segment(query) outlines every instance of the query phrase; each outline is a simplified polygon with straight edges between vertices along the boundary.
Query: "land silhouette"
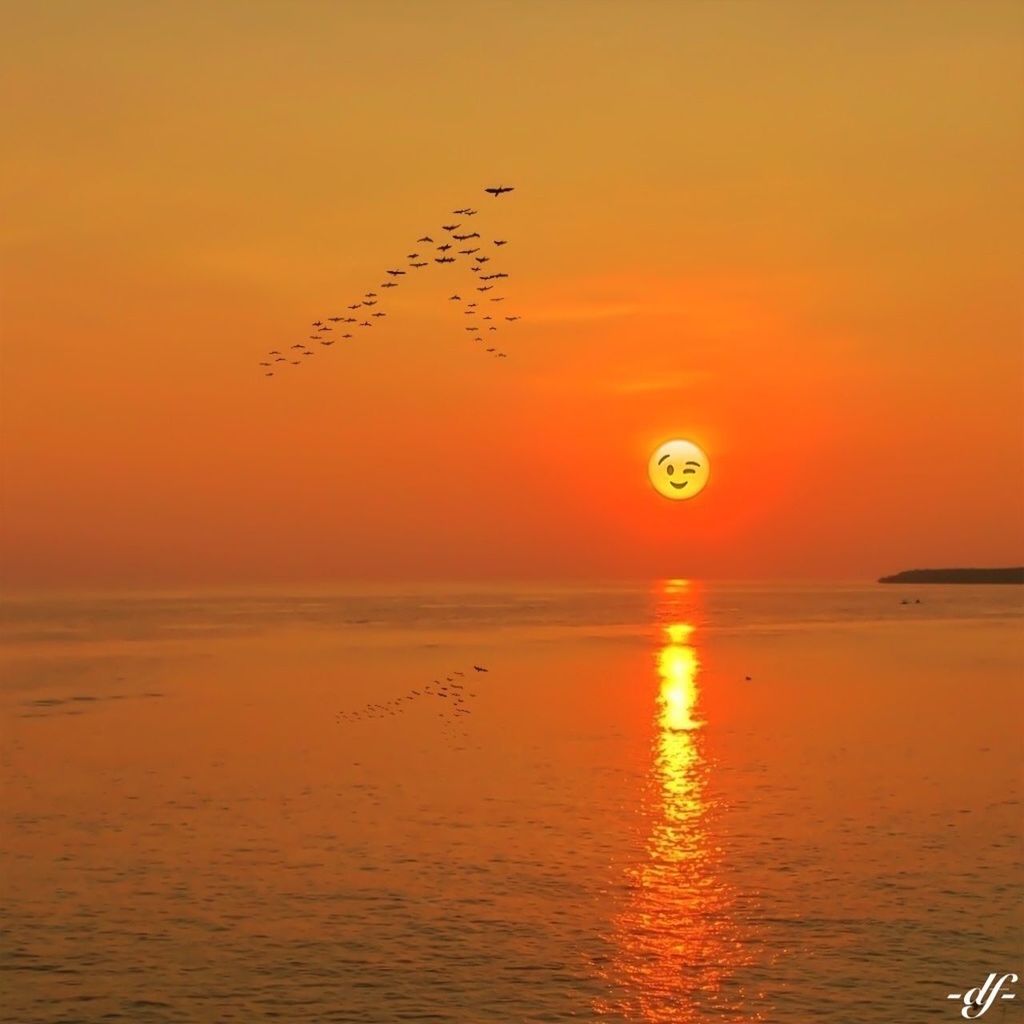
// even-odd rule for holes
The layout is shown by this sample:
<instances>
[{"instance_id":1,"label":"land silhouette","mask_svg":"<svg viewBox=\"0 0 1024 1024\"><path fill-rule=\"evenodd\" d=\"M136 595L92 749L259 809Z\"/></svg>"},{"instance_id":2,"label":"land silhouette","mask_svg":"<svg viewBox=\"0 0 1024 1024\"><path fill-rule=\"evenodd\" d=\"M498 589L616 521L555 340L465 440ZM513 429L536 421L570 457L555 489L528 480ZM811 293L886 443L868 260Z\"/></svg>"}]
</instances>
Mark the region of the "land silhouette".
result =
<instances>
[{"instance_id":1,"label":"land silhouette","mask_svg":"<svg viewBox=\"0 0 1024 1024\"><path fill-rule=\"evenodd\" d=\"M879 578L879 583L996 584L1024 584L1024 567L1003 567L1001 568L938 568L905 570L895 574Z\"/></svg>"}]
</instances>

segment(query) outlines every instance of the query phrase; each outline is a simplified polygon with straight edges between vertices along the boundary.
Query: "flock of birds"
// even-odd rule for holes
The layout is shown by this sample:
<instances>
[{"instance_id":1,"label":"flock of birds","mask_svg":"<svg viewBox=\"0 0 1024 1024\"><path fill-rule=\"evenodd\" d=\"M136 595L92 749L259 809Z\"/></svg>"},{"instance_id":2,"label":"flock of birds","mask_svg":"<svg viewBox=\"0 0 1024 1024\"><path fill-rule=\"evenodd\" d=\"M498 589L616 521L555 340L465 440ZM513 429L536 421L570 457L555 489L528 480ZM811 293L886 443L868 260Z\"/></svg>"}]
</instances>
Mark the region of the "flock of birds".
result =
<instances>
[{"instance_id":1,"label":"flock of birds","mask_svg":"<svg viewBox=\"0 0 1024 1024\"><path fill-rule=\"evenodd\" d=\"M509 273L491 264L509 242L503 238L484 238L471 219L480 212L470 207L461 207L452 211L453 222L440 225L440 231L427 232L415 239L416 250L406 254L404 263L384 270L384 280L358 298L346 304L345 309L312 321L307 339L292 344L283 350L273 348L259 361L265 377L272 377L288 367L297 367L321 350L325 351L340 341L351 341L359 333L382 323L389 313L380 307L385 290L390 296L409 274L417 274L434 264L442 268L459 264L467 269L471 276L449 296L449 301L462 304L464 315L472 318L472 323L462 325L485 354L501 359L507 358L507 353L499 347L498 338L501 329L516 323L522 318L501 305L508 297L502 292ZM485 187L484 192L495 198L515 190L513 185Z\"/></svg>"},{"instance_id":2,"label":"flock of birds","mask_svg":"<svg viewBox=\"0 0 1024 1024\"><path fill-rule=\"evenodd\" d=\"M412 703L431 699L439 701L437 713L446 725L453 725L471 712L469 702L478 696L477 692L468 688L465 671L455 670L444 676L443 681L435 678L432 683L413 689L383 702L369 702L356 709L341 711L336 714L336 723L368 721L396 716L407 710ZM471 670L476 673L485 673L489 671L485 666L473 665Z\"/></svg>"},{"instance_id":3,"label":"flock of birds","mask_svg":"<svg viewBox=\"0 0 1024 1024\"><path fill-rule=\"evenodd\" d=\"M382 294L400 286L408 275L418 273L434 264L442 268L461 263L470 273L465 285L449 295L449 301L462 304L464 314L474 322L463 326L485 353L504 360L508 354L498 347L496 333L522 318L499 304L505 302L504 285L509 273L490 264L509 242L504 238L484 238L471 219L480 211L467 206L452 210L453 222L440 225L440 230L423 234L416 239L417 250L406 254L404 264L386 269L377 291L371 289L345 306L345 310L312 321L306 341L293 343L285 350L271 349L259 364L267 378L286 368L301 366L305 360L341 341L351 341L360 330L371 329L387 317L388 311L381 308ZM337 712L338 724L388 718L403 713L414 702L432 699L441 702L437 714L450 726L472 712L468 704L478 695L465 684L466 673L456 669L443 678L383 702L369 702L358 708ZM486 187L483 191L495 199L514 190L513 186ZM488 668L473 664L473 673L487 673Z\"/></svg>"}]
</instances>

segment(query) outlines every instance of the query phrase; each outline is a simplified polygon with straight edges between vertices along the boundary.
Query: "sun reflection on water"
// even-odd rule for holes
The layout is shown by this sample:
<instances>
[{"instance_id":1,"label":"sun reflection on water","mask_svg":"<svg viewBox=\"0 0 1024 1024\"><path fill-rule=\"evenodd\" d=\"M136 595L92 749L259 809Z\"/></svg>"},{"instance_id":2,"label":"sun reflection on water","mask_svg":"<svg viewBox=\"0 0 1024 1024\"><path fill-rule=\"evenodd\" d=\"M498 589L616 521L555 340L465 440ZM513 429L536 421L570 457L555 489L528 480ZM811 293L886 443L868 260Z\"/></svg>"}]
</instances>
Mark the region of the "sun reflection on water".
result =
<instances>
[{"instance_id":1,"label":"sun reflection on water","mask_svg":"<svg viewBox=\"0 0 1024 1024\"><path fill-rule=\"evenodd\" d=\"M745 1005L743 987L735 975L748 960L733 911L734 894L722 878L714 822L718 809L709 790L710 761L705 748L699 679L701 664L694 623L699 620L699 593L684 580L671 580L662 585L657 611L661 632L655 658L658 679L651 758L643 810L646 831L640 861L628 870L628 899L615 924L613 965L608 977L615 995L596 1007L600 1014L659 1024L714 1020L757 1021L761 1016Z\"/></svg>"}]
</instances>

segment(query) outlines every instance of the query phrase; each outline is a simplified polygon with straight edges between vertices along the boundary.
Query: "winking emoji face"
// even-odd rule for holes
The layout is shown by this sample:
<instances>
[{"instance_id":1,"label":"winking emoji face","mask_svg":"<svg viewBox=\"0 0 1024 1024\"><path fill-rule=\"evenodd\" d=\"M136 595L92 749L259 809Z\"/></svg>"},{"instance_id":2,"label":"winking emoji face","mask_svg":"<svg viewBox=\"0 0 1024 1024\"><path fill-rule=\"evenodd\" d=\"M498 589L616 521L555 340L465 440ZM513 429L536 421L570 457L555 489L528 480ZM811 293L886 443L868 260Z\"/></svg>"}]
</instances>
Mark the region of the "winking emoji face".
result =
<instances>
[{"instance_id":1,"label":"winking emoji face","mask_svg":"<svg viewBox=\"0 0 1024 1024\"><path fill-rule=\"evenodd\" d=\"M699 446L688 440L674 439L665 442L656 449L650 458L648 466L649 477L654 487L661 495L672 500L682 500L692 498L701 492L707 484L709 473L708 457Z\"/></svg>"}]
</instances>

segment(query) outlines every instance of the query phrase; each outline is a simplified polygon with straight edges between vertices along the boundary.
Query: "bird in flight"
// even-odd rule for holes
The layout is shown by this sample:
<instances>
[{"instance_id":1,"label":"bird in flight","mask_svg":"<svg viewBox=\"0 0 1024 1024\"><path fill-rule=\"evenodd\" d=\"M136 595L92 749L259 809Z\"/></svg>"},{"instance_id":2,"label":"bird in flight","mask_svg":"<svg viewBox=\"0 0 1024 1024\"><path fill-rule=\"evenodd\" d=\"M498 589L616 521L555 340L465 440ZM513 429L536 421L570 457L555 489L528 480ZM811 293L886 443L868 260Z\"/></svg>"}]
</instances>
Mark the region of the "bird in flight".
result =
<instances>
[{"instance_id":1,"label":"bird in flight","mask_svg":"<svg viewBox=\"0 0 1024 1024\"><path fill-rule=\"evenodd\" d=\"M490 290L494 287L491 285L482 286L476 289L481 292L485 292Z\"/></svg>"},{"instance_id":2,"label":"bird in flight","mask_svg":"<svg viewBox=\"0 0 1024 1024\"><path fill-rule=\"evenodd\" d=\"M423 236L419 238L418 237L417 242L433 242L432 237L428 236Z\"/></svg>"},{"instance_id":3,"label":"bird in flight","mask_svg":"<svg viewBox=\"0 0 1024 1024\"><path fill-rule=\"evenodd\" d=\"M499 240L495 239L494 241L494 245L497 246L502 246L507 244L507 240Z\"/></svg>"},{"instance_id":4,"label":"bird in flight","mask_svg":"<svg viewBox=\"0 0 1024 1024\"><path fill-rule=\"evenodd\" d=\"M392 288L398 286L396 282L387 281L389 282L383 282L381 285L382 288Z\"/></svg>"},{"instance_id":5,"label":"bird in flight","mask_svg":"<svg viewBox=\"0 0 1024 1024\"><path fill-rule=\"evenodd\" d=\"M462 250L459 250L459 254L471 255L479 251L479 247Z\"/></svg>"},{"instance_id":6,"label":"bird in flight","mask_svg":"<svg viewBox=\"0 0 1024 1024\"><path fill-rule=\"evenodd\" d=\"M421 268L428 265L427 261L412 263L411 266L415 268Z\"/></svg>"},{"instance_id":7,"label":"bird in flight","mask_svg":"<svg viewBox=\"0 0 1024 1024\"><path fill-rule=\"evenodd\" d=\"M485 192L495 197L497 197L505 193L513 191L515 187L509 186L500 186L496 187L489 187L484 189Z\"/></svg>"},{"instance_id":8,"label":"bird in flight","mask_svg":"<svg viewBox=\"0 0 1024 1024\"><path fill-rule=\"evenodd\" d=\"M451 225L442 225L443 229L449 232L456 230L460 225L458 224L453 224Z\"/></svg>"},{"instance_id":9,"label":"bird in flight","mask_svg":"<svg viewBox=\"0 0 1024 1024\"><path fill-rule=\"evenodd\" d=\"M444 256L442 257L435 258L435 262L442 263L450 263L455 262L455 258L453 257Z\"/></svg>"},{"instance_id":10,"label":"bird in flight","mask_svg":"<svg viewBox=\"0 0 1024 1024\"><path fill-rule=\"evenodd\" d=\"M450 301L461 301L461 297L458 294L454 294L450 296Z\"/></svg>"},{"instance_id":11,"label":"bird in flight","mask_svg":"<svg viewBox=\"0 0 1024 1024\"><path fill-rule=\"evenodd\" d=\"M460 235L453 235L452 237L459 241L464 241L473 238L479 238L480 234L477 232L472 232L472 233Z\"/></svg>"},{"instance_id":12,"label":"bird in flight","mask_svg":"<svg viewBox=\"0 0 1024 1024\"><path fill-rule=\"evenodd\" d=\"M439 251L446 252L452 248L452 246L449 242L444 244L436 246Z\"/></svg>"},{"instance_id":13,"label":"bird in flight","mask_svg":"<svg viewBox=\"0 0 1024 1024\"><path fill-rule=\"evenodd\" d=\"M364 327L371 327L372 325L369 321L365 321L358 325Z\"/></svg>"},{"instance_id":14,"label":"bird in flight","mask_svg":"<svg viewBox=\"0 0 1024 1024\"><path fill-rule=\"evenodd\" d=\"M370 315L376 318L385 317L386 313L382 311L377 311Z\"/></svg>"},{"instance_id":15,"label":"bird in flight","mask_svg":"<svg viewBox=\"0 0 1024 1024\"><path fill-rule=\"evenodd\" d=\"M390 269L386 272L392 276L403 276L405 273L405 271L400 269Z\"/></svg>"},{"instance_id":16,"label":"bird in flight","mask_svg":"<svg viewBox=\"0 0 1024 1024\"><path fill-rule=\"evenodd\" d=\"M505 316L506 321L513 322L522 318L518 315L512 316Z\"/></svg>"}]
</instances>

